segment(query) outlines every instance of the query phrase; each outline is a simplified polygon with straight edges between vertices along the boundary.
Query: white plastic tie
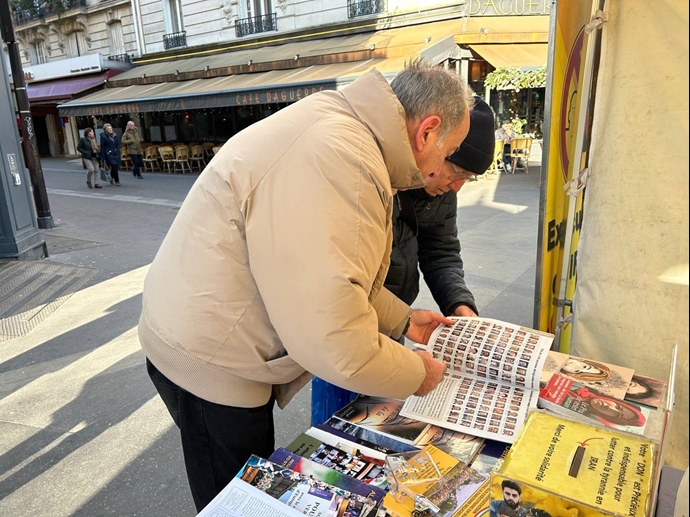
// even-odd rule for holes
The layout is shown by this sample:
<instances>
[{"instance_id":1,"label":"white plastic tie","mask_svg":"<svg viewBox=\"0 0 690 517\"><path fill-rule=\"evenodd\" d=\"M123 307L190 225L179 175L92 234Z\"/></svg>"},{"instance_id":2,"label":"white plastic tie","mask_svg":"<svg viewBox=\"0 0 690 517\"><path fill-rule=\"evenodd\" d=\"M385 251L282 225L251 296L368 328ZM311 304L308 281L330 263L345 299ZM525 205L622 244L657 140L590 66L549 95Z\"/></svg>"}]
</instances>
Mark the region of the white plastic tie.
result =
<instances>
[{"instance_id":1,"label":"white plastic tie","mask_svg":"<svg viewBox=\"0 0 690 517\"><path fill-rule=\"evenodd\" d=\"M591 34L594 30L602 27L603 23L608 21L609 17L608 18L608 13L598 9L592 21L587 24L584 29L587 34Z\"/></svg>"},{"instance_id":2,"label":"white plastic tie","mask_svg":"<svg viewBox=\"0 0 690 517\"><path fill-rule=\"evenodd\" d=\"M590 168L584 168L578 175L578 176L565 183L563 189L569 196L577 197L580 193L586 187L588 180L591 175Z\"/></svg>"}]
</instances>

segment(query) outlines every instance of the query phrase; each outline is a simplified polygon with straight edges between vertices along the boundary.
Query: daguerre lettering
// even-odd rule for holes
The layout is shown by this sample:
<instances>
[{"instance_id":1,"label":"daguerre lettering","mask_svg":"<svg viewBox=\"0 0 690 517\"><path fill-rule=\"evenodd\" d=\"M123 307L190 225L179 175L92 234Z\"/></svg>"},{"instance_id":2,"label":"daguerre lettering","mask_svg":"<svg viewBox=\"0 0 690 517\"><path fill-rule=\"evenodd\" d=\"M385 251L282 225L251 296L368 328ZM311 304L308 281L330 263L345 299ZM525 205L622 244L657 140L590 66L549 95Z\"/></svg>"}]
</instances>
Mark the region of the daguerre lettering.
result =
<instances>
[{"instance_id":1,"label":"daguerre lettering","mask_svg":"<svg viewBox=\"0 0 690 517\"><path fill-rule=\"evenodd\" d=\"M545 0L469 0L470 4L469 7L470 15L493 16L518 15L545 15L550 13L550 3Z\"/></svg>"},{"instance_id":2,"label":"daguerre lettering","mask_svg":"<svg viewBox=\"0 0 690 517\"><path fill-rule=\"evenodd\" d=\"M260 91L237 93L224 96L224 106L232 106L255 105L277 103L291 103L313 94L326 90L334 90L337 86L333 85L320 85ZM136 102L91 106L87 107L89 116L97 116L105 113L112 114L121 114L138 113L144 111L155 111L156 99L147 99L140 104ZM186 98L179 98L174 109L194 109L199 107L198 105L190 106Z\"/></svg>"},{"instance_id":3,"label":"daguerre lettering","mask_svg":"<svg viewBox=\"0 0 690 517\"><path fill-rule=\"evenodd\" d=\"M325 90L326 86L306 86L302 87L292 88L287 89L273 90L262 92L251 92L238 94L235 96L233 105L246 105L263 104L283 102L295 102L307 96Z\"/></svg>"}]
</instances>

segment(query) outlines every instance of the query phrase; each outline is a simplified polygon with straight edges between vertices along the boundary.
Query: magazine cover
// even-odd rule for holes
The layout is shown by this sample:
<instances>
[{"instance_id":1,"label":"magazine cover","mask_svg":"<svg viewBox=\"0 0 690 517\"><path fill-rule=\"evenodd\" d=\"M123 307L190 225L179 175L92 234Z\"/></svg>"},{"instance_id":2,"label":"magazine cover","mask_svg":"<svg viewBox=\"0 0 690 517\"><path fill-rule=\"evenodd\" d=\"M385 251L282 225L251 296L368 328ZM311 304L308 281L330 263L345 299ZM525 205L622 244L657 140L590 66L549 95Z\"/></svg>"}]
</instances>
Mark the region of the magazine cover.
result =
<instances>
[{"instance_id":1,"label":"magazine cover","mask_svg":"<svg viewBox=\"0 0 690 517\"><path fill-rule=\"evenodd\" d=\"M358 395L354 400L333 414L334 417L375 432L383 434L405 442L411 445L428 427L427 423L401 416L400 412L403 406L403 401L392 399L362 395Z\"/></svg>"},{"instance_id":2,"label":"magazine cover","mask_svg":"<svg viewBox=\"0 0 690 517\"><path fill-rule=\"evenodd\" d=\"M270 456L269 461L312 478L322 481L351 493L346 497L367 504L371 508L378 506L385 496L386 490L361 481L323 465L297 455L283 448L279 448Z\"/></svg>"},{"instance_id":3,"label":"magazine cover","mask_svg":"<svg viewBox=\"0 0 690 517\"><path fill-rule=\"evenodd\" d=\"M404 441L394 436L374 431L370 429L339 418L334 415L323 424L319 424L317 427L344 438L352 440L371 448L375 448L388 454L392 453L413 451L418 449L408 441Z\"/></svg>"},{"instance_id":4,"label":"magazine cover","mask_svg":"<svg viewBox=\"0 0 690 517\"><path fill-rule=\"evenodd\" d=\"M649 416L650 410L632 402L616 399L596 391L589 387L557 374L553 376L549 382L540 394L539 405L546 409L570 418L587 423L601 425L619 430L642 435Z\"/></svg>"},{"instance_id":5,"label":"magazine cover","mask_svg":"<svg viewBox=\"0 0 690 517\"><path fill-rule=\"evenodd\" d=\"M415 440L414 445L421 449L428 445L432 445L462 462L466 464L471 463L476 456L483 445L484 440L481 438L443 428L435 425L429 425L425 431Z\"/></svg>"},{"instance_id":6,"label":"magazine cover","mask_svg":"<svg viewBox=\"0 0 690 517\"><path fill-rule=\"evenodd\" d=\"M375 448L364 445L358 440L352 437L346 439L327 430L316 427L311 427L305 431L305 434L320 441L325 444L330 445L337 448L354 455L363 455L384 462L387 454L392 452L381 451L380 448Z\"/></svg>"},{"instance_id":7,"label":"magazine cover","mask_svg":"<svg viewBox=\"0 0 690 517\"><path fill-rule=\"evenodd\" d=\"M634 373L633 369L560 353L553 351L549 351L548 356L541 373L540 379L542 388L546 384L555 373L595 389L599 392L620 399L624 399Z\"/></svg>"},{"instance_id":8,"label":"magazine cover","mask_svg":"<svg viewBox=\"0 0 690 517\"><path fill-rule=\"evenodd\" d=\"M430 337L426 349L449 367L440 385L425 397L410 396L404 403L400 416L429 423L460 432L509 443L513 442L530 409L537 405L540 374L553 339L552 335L500 321L480 318L450 318L456 320L452 326L439 326Z\"/></svg>"},{"instance_id":9,"label":"magazine cover","mask_svg":"<svg viewBox=\"0 0 690 517\"><path fill-rule=\"evenodd\" d=\"M651 514L651 491L656 452L653 443L647 440L623 434L616 431L575 422L544 412L532 412L499 472L492 474L491 513L498 516L503 506L511 507L521 515L525 512L547 514L553 517L600 515L643 517Z\"/></svg>"},{"instance_id":10,"label":"magazine cover","mask_svg":"<svg viewBox=\"0 0 690 517\"><path fill-rule=\"evenodd\" d=\"M335 493L334 488L326 483L304 476L289 469L280 467L265 459L252 455L237 477L246 483L262 491L292 508L306 515L314 517L332 517L341 514L347 505L347 499Z\"/></svg>"},{"instance_id":11,"label":"magazine cover","mask_svg":"<svg viewBox=\"0 0 690 517\"><path fill-rule=\"evenodd\" d=\"M666 384L664 381L637 375L633 375L632 380L626 391L625 400L631 402L648 406L658 408L661 401Z\"/></svg>"}]
</instances>

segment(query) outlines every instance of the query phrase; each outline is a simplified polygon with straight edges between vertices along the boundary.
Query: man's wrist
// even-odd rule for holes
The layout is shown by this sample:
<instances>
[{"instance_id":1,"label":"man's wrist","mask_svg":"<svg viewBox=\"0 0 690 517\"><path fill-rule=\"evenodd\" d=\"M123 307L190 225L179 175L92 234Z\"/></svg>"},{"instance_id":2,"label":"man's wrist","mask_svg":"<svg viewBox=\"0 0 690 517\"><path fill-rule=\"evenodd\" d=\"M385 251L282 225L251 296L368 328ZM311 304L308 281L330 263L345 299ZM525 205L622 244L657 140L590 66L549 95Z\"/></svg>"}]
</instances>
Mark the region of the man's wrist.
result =
<instances>
[{"instance_id":1,"label":"man's wrist","mask_svg":"<svg viewBox=\"0 0 690 517\"><path fill-rule=\"evenodd\" d=\"M407 321L402 331L402 335L405 335L408 331L410 327L411 323L411 315L409 315Z\"/></svg>"}]
</instances>

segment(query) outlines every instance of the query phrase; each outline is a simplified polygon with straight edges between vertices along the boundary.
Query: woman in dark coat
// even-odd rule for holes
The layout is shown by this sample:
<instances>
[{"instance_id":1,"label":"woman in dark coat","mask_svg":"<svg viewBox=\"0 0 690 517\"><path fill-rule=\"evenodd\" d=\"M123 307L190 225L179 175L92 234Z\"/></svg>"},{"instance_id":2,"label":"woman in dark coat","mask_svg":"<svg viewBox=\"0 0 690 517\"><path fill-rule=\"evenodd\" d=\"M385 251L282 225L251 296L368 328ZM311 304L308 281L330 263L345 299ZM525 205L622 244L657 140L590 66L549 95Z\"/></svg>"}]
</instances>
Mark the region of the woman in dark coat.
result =
<instances>
[{"instance_id":1,"label":"woman in dark coat","mask_svg":"<svg viewBox=\"0 0 690 517\"><path fill-rule=\"evenodd\" d=\"M120 143L117 136L114 132L111 124L106 123L103 127L104 131L101 135L101 154L103 159L103 163L110 167L111 177L111 185L113 182L116 186L120 186L118 169L121 165Z\"/></svg>"}]
</instances>

